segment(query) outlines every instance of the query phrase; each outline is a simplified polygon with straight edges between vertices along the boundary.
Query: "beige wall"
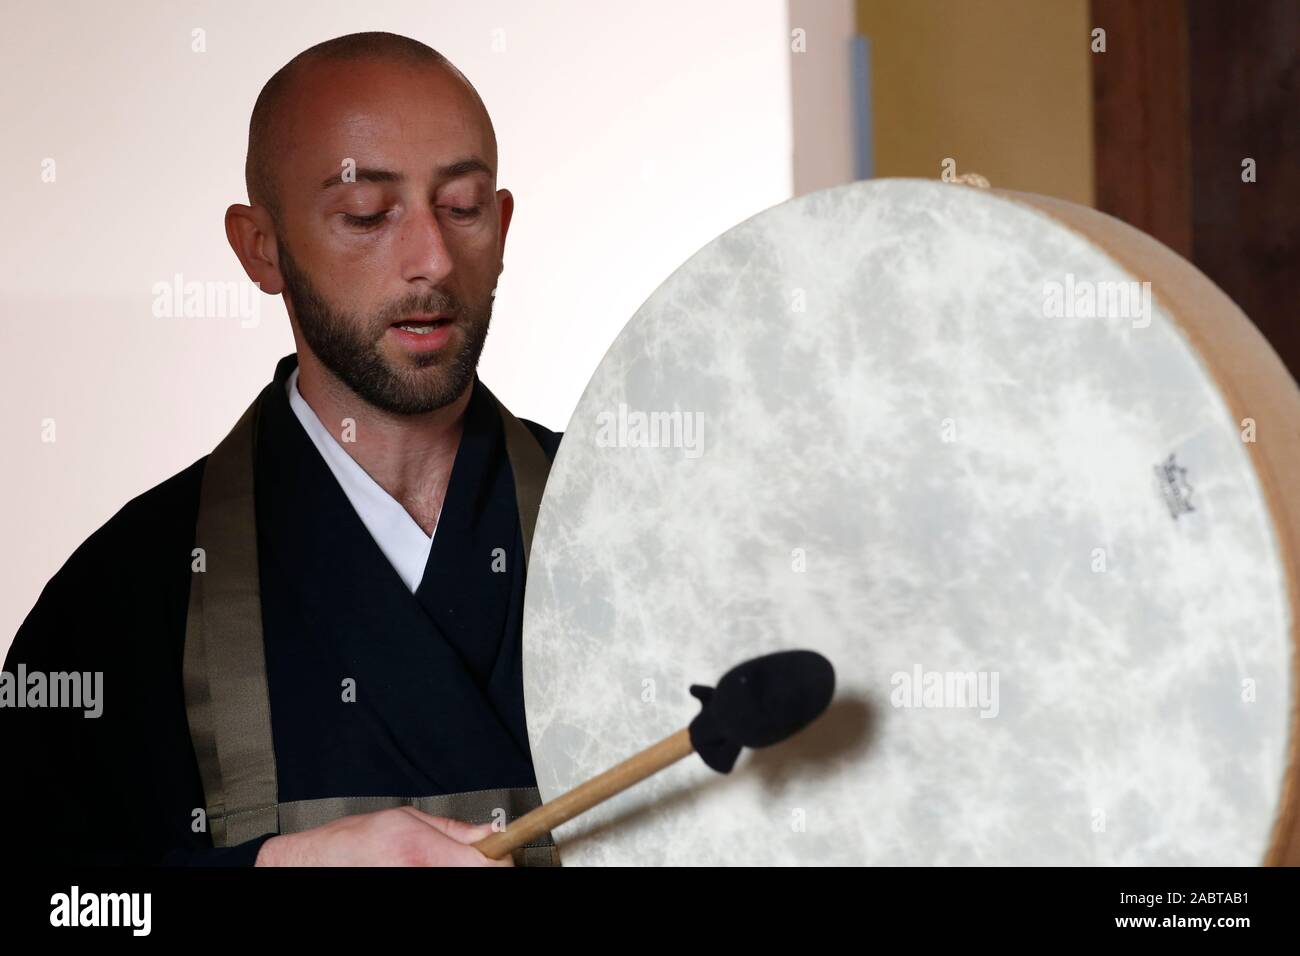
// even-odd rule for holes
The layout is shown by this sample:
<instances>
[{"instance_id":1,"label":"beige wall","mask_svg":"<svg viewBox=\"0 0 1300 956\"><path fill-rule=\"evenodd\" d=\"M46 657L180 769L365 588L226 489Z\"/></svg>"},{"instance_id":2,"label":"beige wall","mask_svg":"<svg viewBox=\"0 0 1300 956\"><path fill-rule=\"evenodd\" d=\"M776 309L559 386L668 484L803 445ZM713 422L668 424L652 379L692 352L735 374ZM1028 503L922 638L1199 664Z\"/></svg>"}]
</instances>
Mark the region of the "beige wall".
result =
<instances>
[{"instance_id":1,"label":"beige wall","mask_svg":"<svg viewBox=\"0 0 1300 956\"><path fill-rule=\"evenodd\" d=\"M944 157L956 159L956 172L981 172L996 186L1041 193L1092 205L1094 198L1088 0L857 0L858 29L870 38L875 176L939 177Z\"/></svg>"}]
</instances>

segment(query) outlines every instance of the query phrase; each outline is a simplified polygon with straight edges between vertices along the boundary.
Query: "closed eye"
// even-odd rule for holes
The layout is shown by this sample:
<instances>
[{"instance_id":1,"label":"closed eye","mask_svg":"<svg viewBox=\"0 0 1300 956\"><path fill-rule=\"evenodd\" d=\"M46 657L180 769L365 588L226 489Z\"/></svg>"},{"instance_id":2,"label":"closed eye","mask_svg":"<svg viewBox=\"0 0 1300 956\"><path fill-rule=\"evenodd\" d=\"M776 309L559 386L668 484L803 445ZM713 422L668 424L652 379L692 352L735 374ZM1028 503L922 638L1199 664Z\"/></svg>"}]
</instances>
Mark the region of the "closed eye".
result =
<instances>
[{"instance_id":1,"label":"closed eye","mask_svg":"<svg viewBox=\"0 0 1300 956\"><path fill-rule=\"evenodd\" d=\"M347 224L355 227L364 229L377 227L387 216L387 211L384 211L368 216L357 216L346 213L342 214L344 220Z\"/></svg>"}]
</instances>

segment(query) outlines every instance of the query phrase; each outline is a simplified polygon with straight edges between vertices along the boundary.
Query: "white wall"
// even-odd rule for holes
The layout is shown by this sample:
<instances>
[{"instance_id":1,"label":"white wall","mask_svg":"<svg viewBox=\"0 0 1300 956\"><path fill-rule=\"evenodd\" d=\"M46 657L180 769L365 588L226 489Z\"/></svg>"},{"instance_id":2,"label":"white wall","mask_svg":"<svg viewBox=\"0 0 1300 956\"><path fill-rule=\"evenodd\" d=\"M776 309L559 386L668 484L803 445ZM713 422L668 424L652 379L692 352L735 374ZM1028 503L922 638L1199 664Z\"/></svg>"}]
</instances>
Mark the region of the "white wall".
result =
<instances>
[{"instance_id":1,"label":"white wall","mask_svg":"<svg viewBox=\"0 0 1300 956\"><path fill-rule=\"evenodd\" d=\"M245 199L242 172L248 113L263 82L293 55L322 38L379 28L414 36L447 54L476 85L495 121L500 147L499 185L511 189L517 202L491 333L481 368L484 380L514 411L560 430L608 344L654 288L687 257L724 229L792 195L790 80L786 8L783 0L664 0L650 5L588 1L271 3L234 0L208 4L149 1L12 4L0 35L0 176L6 185L5 226L0 232L0 445L5 451L0 487L0 655L46 581L80 542L130 498L209 452L269 377L275 360L293 349L280 299L263 298L260 325L243 329L238 319L152 317L152 286L173 277L224 281L244 278L221 228L225 206ZM206 30L207 52L190 51L194 28ZM56 160L56 182L41 182L41 163ZM56 441L42 442L44 419L54 419Z\"/></svg>"}]
</instances>

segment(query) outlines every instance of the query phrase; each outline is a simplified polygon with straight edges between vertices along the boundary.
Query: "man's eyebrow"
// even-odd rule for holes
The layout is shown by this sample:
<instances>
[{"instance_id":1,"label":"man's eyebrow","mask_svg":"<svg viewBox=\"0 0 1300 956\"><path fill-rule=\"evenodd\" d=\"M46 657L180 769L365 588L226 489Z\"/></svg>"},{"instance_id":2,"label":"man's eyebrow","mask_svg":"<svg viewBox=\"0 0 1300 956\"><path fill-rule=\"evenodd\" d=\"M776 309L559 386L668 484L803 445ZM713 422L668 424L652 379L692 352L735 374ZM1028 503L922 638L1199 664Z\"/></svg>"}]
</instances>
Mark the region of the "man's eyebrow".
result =
<instances>
[{"instance_id":1,"label":"man's eyebrow","mask_svg":"<svg viewBox=\"0 0 1300 956\"><path fill-rule=\"evenodd\" d=\"M470 157L436 168L437 179L445 179L454 178L473 173L482 173L491 177L495 174L486 162L477 157ZM405 176L401 173L386 169L358 167L349 181L380 183L399 183L405 180ZM321 188L325 189L345 183L341 172L322 181Z\"/></svg>"},{"instance_id":2,"label":"man's eyebrow","mask_svg":"<svg viewBox=\"0 0 1300 956\"><path fill-rule=\"evenodd\" d=\"M401 174L393 171L374 168L357 168L348 182L374 182L383 183L404 181L405 177ZM344 183L342 171L324 181L321 185L322 190Z\"/></svg>"},{"instance_id":3,"label":"man's eyebrow","mask_svg":"<svg viewBox=\"0 0 1300 956\"><path fill-rule=\"evenodd\" d=\"M476 172L483 173L493 178L496 174L487 163L478 157L469 157L439 168L435 171L439 179L453 178Z\"/></svg>"}]
</instances>

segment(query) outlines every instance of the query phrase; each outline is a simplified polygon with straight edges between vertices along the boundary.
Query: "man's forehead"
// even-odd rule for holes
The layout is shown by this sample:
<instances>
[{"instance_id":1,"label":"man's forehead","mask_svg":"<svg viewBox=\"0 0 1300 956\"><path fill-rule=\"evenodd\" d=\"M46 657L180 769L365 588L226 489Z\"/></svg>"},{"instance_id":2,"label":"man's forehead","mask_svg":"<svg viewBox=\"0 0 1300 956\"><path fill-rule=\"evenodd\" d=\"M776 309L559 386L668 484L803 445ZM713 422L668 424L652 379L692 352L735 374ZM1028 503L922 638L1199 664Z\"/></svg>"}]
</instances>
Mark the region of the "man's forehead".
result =
<instances>
[{"instance_id":1,"label":"man's forehead","mask_svg":"<svg viewBox=\"0 0 1300 956\"><path fill-rule=\"evenodd\" d=\"M479 156L495 175L495 155L488 120L473 93L455 76L440 67L363 62L311 64L302 76L296 77L292 94L287 97L282 156L287 164L337 169L344 159L352 159L359 165L391 167L395 163L413 163L420 166L451 163L468 155Z\"/></svg>"}]
</instances>

